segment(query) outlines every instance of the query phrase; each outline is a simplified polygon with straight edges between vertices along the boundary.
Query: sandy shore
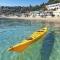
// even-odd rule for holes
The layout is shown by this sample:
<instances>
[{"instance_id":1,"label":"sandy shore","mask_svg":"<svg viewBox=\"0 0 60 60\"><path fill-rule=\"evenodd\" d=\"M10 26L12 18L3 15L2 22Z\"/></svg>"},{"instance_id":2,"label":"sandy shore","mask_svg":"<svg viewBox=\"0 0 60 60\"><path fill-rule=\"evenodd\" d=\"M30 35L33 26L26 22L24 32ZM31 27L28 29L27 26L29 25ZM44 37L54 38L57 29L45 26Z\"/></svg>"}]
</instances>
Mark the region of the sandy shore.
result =
<instances>
[{"instance_id":1,"label":"sandy shore","mask_svg":"<svg viewBox=\"0 0 60 60\"><path fill-rule=\"evenodd\" d=\"M6 17L8 16L4 16L0 17L1 18L5 18L12 19L16 19L29 20L36 20L37 21L38 20L48 22L53 22L60 23L60 17L50 17L52 16L42 17L38 16L34 17L25 17L21 16L23 17L11 16Z\"/></svg>"},{"instance_id":2,"label":"sandy shore","mask_svg":"<svg viewBox=\"0 0 60 60\"><path fill-rule=\"evenodd\" d=\"M52 16L42 17L38 16L34 17L25 17L21 16L23 17L11 16L6 17L8 16L3 16L1 17L0 18L11 19L17 19L22 20L20 19L25 20L31 20L32 22L32 20L36 21L40 21L44 23L43 24L47 25L45 26L50 26L59 27L60 29L60 17L50 17Z\"/></svg>"}]
</instances>

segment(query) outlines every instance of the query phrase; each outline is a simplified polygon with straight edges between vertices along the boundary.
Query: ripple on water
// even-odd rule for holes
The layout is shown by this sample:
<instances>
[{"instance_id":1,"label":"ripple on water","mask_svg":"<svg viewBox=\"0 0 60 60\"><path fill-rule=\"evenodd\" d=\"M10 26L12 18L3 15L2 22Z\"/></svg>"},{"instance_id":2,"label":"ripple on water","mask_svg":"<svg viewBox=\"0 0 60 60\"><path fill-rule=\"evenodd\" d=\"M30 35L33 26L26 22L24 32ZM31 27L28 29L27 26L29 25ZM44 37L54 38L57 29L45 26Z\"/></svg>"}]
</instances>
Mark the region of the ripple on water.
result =
<instances>
[{"instance_id":1,"label":"ripple on water","mask_svg":"<svg viewBox=\"0 0 60 60\"><path fill-rule=\"evenodd\" d=\"M12 52L7 50L8 48L18 43L18 42L22 42L21 41L29 36L35 31L41 28L42 27L44 27L45 25L46 24L44 22L38 21L29 21L25 20L27 21L21 20L13 20L5 19L1 19L0 22L0 28L1 26L0 31L0 60L43 60L43 57L46 58L44 59L53 60L57 60L58 59L59 60L60 57L56 57L59 56L60 56L59 52L60 53L59 49L60 51L60 47L57 48L58 45L59 47L60 39L60 34L58 33L54 33L56 34L52 36L51 33L51 31L58 32L58 30L54 30L57 29L59 29L59 31L60 33L60 29L59 28L56 28L52 26L48 25L46 25L47 26L49 27L49 32L51 36L50 35L49 39L45 38L44 38L41 40L40 40L37 42L28 47L23 53ZM52 48L52 51L51 54L50 54L48 50L48 53L46 54L46 50L45 52L46 48L45 46L46 46L50 43L47 42L51 37L54 37L53 41L54 39L54 43L52 43L52 39L50 42L51 42L52 45L51 46L49 46L48 45L47 49L49 50L49 48L49 47L51 48ZM41 54L41 48L42 50L44 45L44 48L44 49L42 53L44 54ZM49 58L50 59L48 59L46 55L47 55L48 54L49 57ZM53 45L53 48L52 47L52 46ZM50 57L49 55L49 53L50 55ZM42 57L40 56L44 56ZM43 43L44 42L46 43Z\"/></svg>"}]
</instances>

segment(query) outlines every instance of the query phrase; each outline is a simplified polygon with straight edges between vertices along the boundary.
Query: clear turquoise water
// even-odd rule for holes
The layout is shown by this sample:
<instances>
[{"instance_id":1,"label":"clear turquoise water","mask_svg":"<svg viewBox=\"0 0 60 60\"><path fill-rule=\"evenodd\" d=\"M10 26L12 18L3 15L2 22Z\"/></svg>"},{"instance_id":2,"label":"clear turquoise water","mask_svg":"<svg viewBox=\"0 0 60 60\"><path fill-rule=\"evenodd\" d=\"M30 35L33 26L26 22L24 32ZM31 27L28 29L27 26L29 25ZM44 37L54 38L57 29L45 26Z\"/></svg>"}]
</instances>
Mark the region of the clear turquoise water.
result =
<instances>
[{"instance_id":1,"label":"clear turquoise water","mask_svg":"<svg viewBox=\"0 0 60 60\"><path fill-rule=\"evenodd\" d=\"M31 21L25 20L27 21L22 20L18 20L6 19L0 19L0 60L60 60L60 28L58 27L53 27L56 25L50 24L45 24L44 22L38 21ZM28 37L35 31L43 27L44 27L47 26L49 27L49 30L45 37L41 39L35 43L30 46L22 53L18 52L20 53L8 51L7 49L12 46L20 42L24 39Z\"/></svg>"}]
</instances>

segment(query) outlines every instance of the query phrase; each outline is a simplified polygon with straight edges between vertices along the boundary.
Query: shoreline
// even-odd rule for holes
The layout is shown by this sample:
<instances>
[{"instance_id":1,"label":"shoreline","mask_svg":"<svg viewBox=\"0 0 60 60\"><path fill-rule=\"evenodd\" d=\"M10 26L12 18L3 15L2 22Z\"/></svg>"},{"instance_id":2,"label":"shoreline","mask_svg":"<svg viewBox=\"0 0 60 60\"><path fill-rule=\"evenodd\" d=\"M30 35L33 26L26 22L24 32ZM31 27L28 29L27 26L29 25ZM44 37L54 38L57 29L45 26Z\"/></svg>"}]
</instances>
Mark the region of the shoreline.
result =
<instances>
[{"instance_id":1,"label":"shoreline","mask_svg":"<svg viewBox=\"0 0 60 60\"><path fill-rule=\"evenodd\" d=\"M11 16L7 17L8 16L4 17L0 17L0 19L9 19L16 20L29 21L39 21L46 25L47 26L51 25L49 26L59 27L60 29L60 17L50 17L52 16L42 17L39 16L35 17L18 17L14 16L10 17Z\"/></svg>"},{"instance_id":2,"label":"shoreline","mask_svg":"<svg viewBox=\"0 0 60 60\"><path fill-rule=\"evenodd\" d=\"M49 22L53 22L60 23L60 17L50 17L52 16L42 17L39 16L35 17L23 17L11 16L8 17L8 16L4 17L0 17L0 19L15 19L22 20L20 19L25 20L29 20L33 21L31 20L40 21Z\"/></svg>"}]
</instances>

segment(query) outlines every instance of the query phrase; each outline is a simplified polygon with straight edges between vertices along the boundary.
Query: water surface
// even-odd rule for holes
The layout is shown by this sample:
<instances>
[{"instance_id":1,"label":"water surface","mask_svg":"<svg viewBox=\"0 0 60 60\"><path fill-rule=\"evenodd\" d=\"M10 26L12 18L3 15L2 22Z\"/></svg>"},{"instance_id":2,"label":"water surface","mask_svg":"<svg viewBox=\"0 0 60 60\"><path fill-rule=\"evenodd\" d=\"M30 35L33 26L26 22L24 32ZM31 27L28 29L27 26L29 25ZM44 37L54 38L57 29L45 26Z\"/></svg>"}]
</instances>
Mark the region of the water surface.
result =
<instances>
[{"instance_id":1,"label":"water surface","mask_svg":"<svg viewBox=\"0 0 60 60\"><path fill-rule=\"evenodd\" d=\"M39 21L35 21L25 20L19 20L13 19L15 20L11 19L0 19L0 60L45 60L43 59L48 60L60 60L60 56L59 58L60 54L60 53L59 49L60 51L60 45L59 47L60 41L60 28L59 27L55 27L55 24L47 23ZM44 27L47 26L48 28L48 32L45 37L44 37L35 43L30 46L22 53L18 52L20 53L8 51L7 49L12 46L20 42L24 39L30 36L33 32L38 30L39 29L43 27Z\"/></svg>"}]
</instances>

